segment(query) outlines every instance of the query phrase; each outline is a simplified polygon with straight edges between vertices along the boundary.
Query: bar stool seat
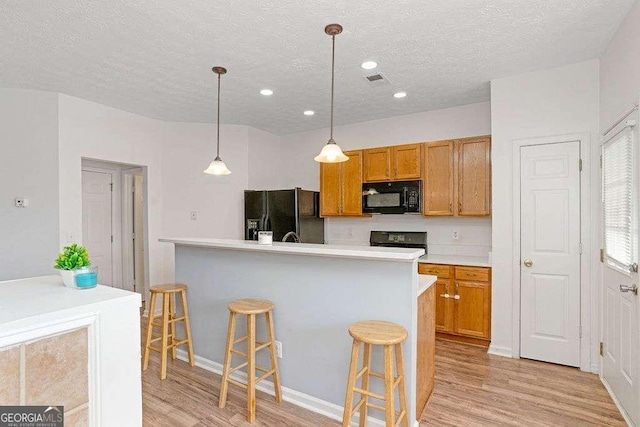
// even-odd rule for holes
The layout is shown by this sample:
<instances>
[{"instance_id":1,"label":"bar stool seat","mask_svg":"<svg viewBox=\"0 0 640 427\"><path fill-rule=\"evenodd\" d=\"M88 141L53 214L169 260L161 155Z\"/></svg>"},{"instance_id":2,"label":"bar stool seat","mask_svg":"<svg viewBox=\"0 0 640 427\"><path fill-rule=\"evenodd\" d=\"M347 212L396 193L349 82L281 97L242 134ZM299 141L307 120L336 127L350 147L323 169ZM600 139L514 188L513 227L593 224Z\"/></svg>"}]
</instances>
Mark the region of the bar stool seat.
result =
<instances>
[{"instance_id":1,"label":"bar stool seat","mask_svg":"<svg viewBox=\"0 0 640 427\"><path fill-rule=\"evenodd\" d=\"M406 329L400 325L386 321L374 320L355 322L349 328L349 333L353 338L353 342L343 417L343 427L349 427L351 419L356 412L360 411L360 427L366 426L368 408L374 408L385 412L385 426L390 427L401 426L409 427L402 343L409 337ZM371 365L371 354L373 345L383 346L384 365L383 372L373 371ZM384 381L384 394L372 392L369 387L371 377L379 378ZM364 344L363 364L362 369L358 370L359 353L361 344ZM397 387L399 396L400 410L396 412L394 393ZM354 394L360 394L360 400L353 406ZM372 399L384 402L384 406L369 402ZM361 387L357 387L355 382L361 378ZM395 355L395 376L393 363L394 351Z\"/></svg>"},{"instance_id":2,"label":"bar stool seat","mask_svg":"<svg viewBox=\"0 0 640 427\"><path fill-rule=\"evenodd\" d=\"M374 321L363 321L352 324L349 328L349 334L354 338L365 343L376 345L393 345L403 342L408 336L407 330L403 327L391 322L372 320Z\"/></svg>"},{"instance_id":3,"label":"bar stool seat","mask_svg":"<svg viewBox=\"0 0 640 427\"><path fill-rule=\"evenodd\" d=\"M186 295L187 286L183 284L178 283L176 284L166 284L154 286L150 288L151 300L149 310L149 319L143 359L143 370L147 370L148 366L150 351L155 351L161 353L160 379L166 379L167 359L167 353L170 349L172 353L172 359L177 358L176 350L179 345L187 345L190 366L194 366L194 360L191 335L189 318ZM180 321L184 323L185 339L178 339L176 332L176 322ZM156 301L158 296L162 296L162 312L161 316L155 316L155 311ZM178 317L176 311L176 306L175 295L180 295L182 308L182 316ZM153 338L153 327L161 328L161 337ZM162 342L160 348L152 346L153 343L158 341ZM154 321L159 317L160 323Z\"/></svg>"},{"instance_id":4,"label":"bar stool seat","mask_svg":"<svg viewBox=\"0 0 640 427\"><path fill-rule=\"evenodd\" d=\"M231 302L228 306L228 309L232 312L239 314L249 315L250 314L263 314L272 310L274 305L271 301L264 299L242 299Z\"/></svg>"},{"instance_id":5,"label":"bar stool seat","mask_svg":"<svg viewBox=\"0 0 640 427\"><path fill-rule=\"evenodd\" d=\"M275 336L272 313L274 305L271 301L264 299L240 299L227 304L230 312L227 337L227 342L218 408L224 408L226 404L229 383L233 384L247 390L247 422L254 423L256 415L255 385L272 375L276 401L281 403L282 399L279 373L275 345ZM256 341L256 315L264 314L266 319L267 341ZM271 362L271 369L256 366L256 353L260 350L268 348ZM247 334L236 339L235 334L237 315L247 315ZM231 374L246 367L247 371L247 383L245 384L230 378ZM246 362L232 368L232 354L246 358ZM246 352L238 350L234 346L246 341ZM256 371L260 371L262 375L256 378Z\"/></svg>"}]
</instances>

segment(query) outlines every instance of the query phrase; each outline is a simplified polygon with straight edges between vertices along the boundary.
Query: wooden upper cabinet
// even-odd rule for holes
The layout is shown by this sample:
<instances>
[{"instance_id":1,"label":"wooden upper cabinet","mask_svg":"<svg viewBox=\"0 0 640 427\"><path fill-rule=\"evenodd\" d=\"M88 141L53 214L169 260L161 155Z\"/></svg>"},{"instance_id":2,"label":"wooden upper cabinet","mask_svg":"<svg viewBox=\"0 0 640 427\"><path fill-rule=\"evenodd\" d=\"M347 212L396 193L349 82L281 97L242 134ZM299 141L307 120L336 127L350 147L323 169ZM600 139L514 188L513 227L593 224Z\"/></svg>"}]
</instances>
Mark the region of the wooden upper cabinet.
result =
<instances>
[{"instance_id":1,"label":"wooden upper cabinet","mask_svg":"<svg viewBox=\"0 0 640 427\"><path fill-rule=\"evenodd\" d=\"M391 180L390 166L391 158L391 147L383 147L377 148L363 150L364 152L364 182L385 181Z\"/></svg>"},{"instance_id":2,"label":"wooden upper cabinet","mask_svg":"<svg viewBox=\"0 0 640 427\"><path fill-rule=\"evenodd\" d=\"M320 215L324 217L327 216L337 216L340 214L341 194L341 163L320 163Z\"/></svg>"},{"instance_id":3,"label":"wooden upper cabinet","mask_svg":"<svg viewBox=\"0 0 640 427\"><path fill-rule=\"evenodd\" d=\"M362 216L362 189L363 155L361 150L347 152L343 153L349 157L348 161L341 163L342 173L342 204L341 215L346 216Z\"/></svg>"},{"instance_id":4,"label":"wooden upper cabinet","mask_svg":"<svg viewBox=\"0 0 640 427\"><path fill-rule=\"evenodd\" d=\"M431 216L454 216L454 192L455 188L454 179L454 171L455 141L437 141L439 142L426 143L424 149L424 156L425 170L423 188L423 214Z\"/></svg>"},{"instance_id":5,"label":"wooden upper cabinet","mask_svg":"<svg viewBox=\"0 0 640 427\"><path fill-rule=\"evenodd\" d=\"M391 146L391 180L406 180L421 179L421 164L422 144L405 144L407 145Z\"/></svg>"},{"instance_id":6,"label":"wooden upper cabinet","mask_svg":"<svg viewBox=\"0 0 640 427\"><path fill-rule=\"evenodd\" d=\"M340 163L320 163L320 214L322 217L335 216L362 216L362 150L350 151L343 153L349 157L348 161Z\"/></svg>"},{"instance_id":7,"label":"wooden upper cabinet","mask_svg":"<svg viewBox=\"0 0 640 427\"><path fill-rule=\"evenodd\" d=\"M483 216L490 215L491 211L491 179L490 154L491 138L487 135L486 137L468 138L457 141L458 149L457 155L458 187L458 207L457 214L461 216Z\"/></svg>"}]
</instances>

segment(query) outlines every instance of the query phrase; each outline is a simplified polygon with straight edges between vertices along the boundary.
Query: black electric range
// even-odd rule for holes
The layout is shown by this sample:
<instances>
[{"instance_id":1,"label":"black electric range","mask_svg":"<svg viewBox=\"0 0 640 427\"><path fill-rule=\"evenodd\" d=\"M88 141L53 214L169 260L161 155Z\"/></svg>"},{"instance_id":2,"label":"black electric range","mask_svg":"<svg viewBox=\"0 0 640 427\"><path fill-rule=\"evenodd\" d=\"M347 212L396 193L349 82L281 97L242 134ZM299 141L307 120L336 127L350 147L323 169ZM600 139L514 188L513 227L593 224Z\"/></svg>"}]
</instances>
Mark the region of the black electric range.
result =
<instances>
[{"instance_id":1,"label":"black electric range","mask_svg":"<svg viewBox=\"0 0 640 427\"><path fill-rule=\"evenodd\" d=\"M391 247L411 248L424 249L426 255L427 251L427 232L402 232L380 231L371 231L370 236L370 246Z\"/></svg>"}]
</instances>

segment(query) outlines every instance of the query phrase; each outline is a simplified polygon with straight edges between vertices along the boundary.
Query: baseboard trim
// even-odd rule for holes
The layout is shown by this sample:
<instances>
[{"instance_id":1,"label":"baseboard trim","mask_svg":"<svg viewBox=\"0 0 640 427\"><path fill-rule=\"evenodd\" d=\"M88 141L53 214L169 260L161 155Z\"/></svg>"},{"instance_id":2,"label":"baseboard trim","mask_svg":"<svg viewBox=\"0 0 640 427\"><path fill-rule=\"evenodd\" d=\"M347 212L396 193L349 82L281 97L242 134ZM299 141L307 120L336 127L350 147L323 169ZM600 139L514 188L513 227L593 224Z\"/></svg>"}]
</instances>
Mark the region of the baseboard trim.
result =
<instances>
[{"instance_id":1,"label":"baseboard trim","mask_svg":"<svg viewBox=\"0 0 640 427\"><path fill-rule=\"evenodd\" d=\"M590 372L595 374L599 374L600 368L598 363L592 363L590 366Z\"/></svg>"},{"instance_id":2,"label":"baseboard trim","mask_svg":"<svg viewBox=\"0 0 640 427\"><path fill-rule=\"evenodd\" d=\"M610 386L605 379L601 376L599 376L601 383L602 383L612 399L614 403L629 426L634 427L635 425L631 420L625 409L623 408Z\"/></svg>"},{"instance_id":3,"label":"baseboard trim","mask_svg":"<svg viewBox=\"0 0 640 427\"><path fill-rule=\"evenodd\" d=\"M496 346L492 344L491 343L488 350L488 354L500 356L502 357L513 358L512 353L512 349L508 347Z\"/></svg>"},{"instance_id":4,"label":"baseboard trim","mask_svg":"<svg viewBox=\"0 0 640 427\"><path fill-rule=\"evenodd\" d=\"M293 404L335 420L342 421L344 407L325 401L304 393L282 386L282 396L284 400ZM194 354L194 362L196 366L222 376L222 364ZM270 395L275 395L274 387L271 381L263 380L255 388ZM385 426L385 421L367 416L367 424L374 426ZM243 372L236 372L231 375L232 379L246 383L247 375ZM182 349L177 349L177 358L186 362L188 358L187 352ZM355 414L350 425L357 426L359 422L359 414ZM411 427L419 427L419 422L415 420Z\"/></svg>"}]
</instances>

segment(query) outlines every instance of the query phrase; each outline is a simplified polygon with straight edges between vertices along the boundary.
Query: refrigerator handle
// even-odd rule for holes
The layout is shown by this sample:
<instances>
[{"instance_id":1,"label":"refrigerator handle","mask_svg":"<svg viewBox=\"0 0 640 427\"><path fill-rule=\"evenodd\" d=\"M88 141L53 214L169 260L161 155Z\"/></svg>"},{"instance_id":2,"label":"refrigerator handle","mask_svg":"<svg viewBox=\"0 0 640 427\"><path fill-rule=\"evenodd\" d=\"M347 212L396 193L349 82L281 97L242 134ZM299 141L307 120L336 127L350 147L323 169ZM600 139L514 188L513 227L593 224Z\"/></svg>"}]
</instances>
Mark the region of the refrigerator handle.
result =
<instances>
[{"instance_id":1,"label":"refrigerator handle","mask_svg":"<svg viewBox=\"0 0 640 427\"><path fill-rule=\"evenodd\" d=\"M262 230L265 231L270 231L271 229L269 210L268 196L268 192L267 191L263 191L264 196L263 198L264 202L263 207L263 226Z\"/></svg>"},{"instance_id":2,"label":"refrigerator handle","mask_svg":"<svg viewBox=\"0 0 640 427\"><path fill-rule=\"evenodd\" d=\"M300 226L300 212L299 208L300 200L300 188L296 187L294 191L294 204L295 226L295 231L298 235L299 237L301 233Z\"/></svg>"}]
</instances>

